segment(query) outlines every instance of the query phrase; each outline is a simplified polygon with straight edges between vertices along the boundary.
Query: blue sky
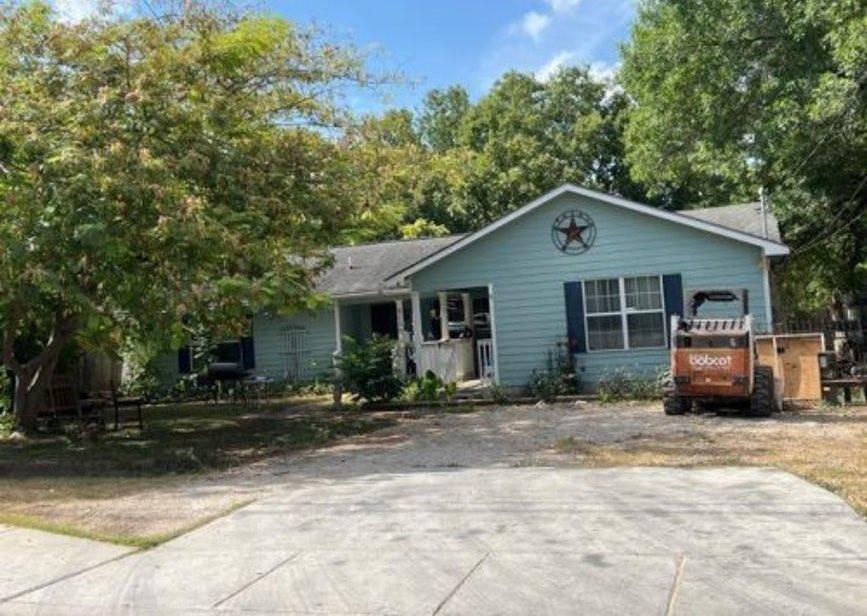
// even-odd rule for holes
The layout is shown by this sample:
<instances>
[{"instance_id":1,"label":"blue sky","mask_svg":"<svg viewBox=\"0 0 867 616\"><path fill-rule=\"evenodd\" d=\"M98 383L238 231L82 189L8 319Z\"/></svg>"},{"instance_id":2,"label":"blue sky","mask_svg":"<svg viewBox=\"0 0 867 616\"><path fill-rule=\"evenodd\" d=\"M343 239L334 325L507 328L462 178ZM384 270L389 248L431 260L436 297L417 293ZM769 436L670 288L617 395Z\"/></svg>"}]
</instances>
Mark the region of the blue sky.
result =
<instances>
[{"instance_id":1,"label":"blue sky","mask_svg":"<svg viewBox=\"0 0 867 616\"><path fill-rule=\"evenodd\" d=\"M371 56L370 64L374 70L398 70L408 83L388 87L381 95L352 95L348 102L358 111L373 111L392 106L415 107L429 89L458 83L464 85L474 98L483 94L502 73L510 69L533 72L543 79L561 64L586 64L599 73L610 73L618 63L618 44L627 38L634 13L633 0L267 0L268 9L301 23L318 25L339 40L351 41Z\"/></svg>"},{"instance_id":2,"label":"blue sky","mask_svg":"<svg viewBox=\"0 0 867 616\"><path fill-rule=\"evenodd\" d=\"M508 69L534 73L543 80L561 65L584 64L600 74L610 75L618 65L618 44L626 39L635 13L634 0L252 0L251 6L282 15L303 24L314 24L325 30L330 38L354 44L369 56L369 65L374 72L398 72L405 78L401 84L387 87L379 94L352 92L346 101L356 112L373 112L394 106L416 107L429 89L462 83L473 98L478 98ZM105 0L53 0L54 4L67 19L74 21L92 14ZM134 5L136 0L107 0L117 6Z\"/></svg>"}]
</instances>

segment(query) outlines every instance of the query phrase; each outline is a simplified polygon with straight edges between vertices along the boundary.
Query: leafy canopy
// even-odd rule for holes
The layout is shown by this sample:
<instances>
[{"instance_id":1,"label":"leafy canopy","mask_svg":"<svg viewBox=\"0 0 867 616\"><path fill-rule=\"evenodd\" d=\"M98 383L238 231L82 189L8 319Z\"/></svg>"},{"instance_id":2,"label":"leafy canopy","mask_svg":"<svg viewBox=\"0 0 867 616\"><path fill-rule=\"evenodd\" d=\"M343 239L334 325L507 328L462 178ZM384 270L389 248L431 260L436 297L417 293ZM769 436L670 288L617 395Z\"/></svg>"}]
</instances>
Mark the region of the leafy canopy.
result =
<instances>
[{"instance_id":1,"label":"leafy canopy","mask_svg":"<svg viewBox=\"0 0 867 616\"><path fill-rule=\"evenodd\" d=\"M785 281L789 301L808 309L827 303L835 288L856 289L863 286L867 269L867 219L864 215L867 189L867 14L860 0L802 0L796 3L773 0L647 0L641 4L630 42L625 46L622 80L634 104L626 133L627 157L634 179L647 185L652 193L664 192L666 184L688 187L698 204L714 205L741 200L755 200L760 185L766 189L793 251Z\"/></svg>"},{"instance_id":2,"label":"leafy canopy","mask_svg":"<svg viewBox=\"0 0 867 616\"><path fill-rule=\"evenodd\" d=\"M623 94L591 76L586 69L570 66L543 83L531 74L508 72L477 103L471 103L465 90L458 86L429 92L417 114L401 109L368 119L350 141L356 178L369 178L363 182L371 191L360 205L361 218L354 223L350 241L475 230L564 182L575 182L637 198L645 197L641 186L631 180L623 158L622 130L627 101ZM379 183L368 181L377 176Z\"/></svg>"},{"instance_id":3,"label":"leafy canopy","mask_svg":"<svg viewBox=\"0 0 867 616\"><path fill-rule=\"evenodd\" d=\"M335 143L320 128L341 126L345 116L329 94L348 82L367 82L360 60L350 51L330 44L284 20L258 14L229 14L196 7L158 18L94 19L74 24L61 22L45 3L3 5L0 9L0 252L0 317L8 342L32 330L43 331L43 347L53 324L74 318L78 336L100 342L136 335L179 339L196 321L218 330L239 327L247 314L262 309L284 310L311 302L311 258L337 237L341 221L353 203L342 191L345 169Z\"/></svg>"}]
</instances>

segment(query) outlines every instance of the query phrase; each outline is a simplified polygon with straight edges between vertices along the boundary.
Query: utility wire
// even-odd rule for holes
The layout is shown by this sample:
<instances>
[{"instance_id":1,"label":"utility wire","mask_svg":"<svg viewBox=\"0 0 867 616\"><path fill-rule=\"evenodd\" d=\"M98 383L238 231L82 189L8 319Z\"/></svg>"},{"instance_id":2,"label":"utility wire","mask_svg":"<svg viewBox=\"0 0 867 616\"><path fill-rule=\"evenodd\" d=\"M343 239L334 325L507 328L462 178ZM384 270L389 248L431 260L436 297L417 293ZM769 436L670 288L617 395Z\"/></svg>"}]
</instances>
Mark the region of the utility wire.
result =
<instances>
[{"instance_id":1,"label":"utility wire","mask_svg":"<svg viewBox=\"0 0 867 616\"><path fill-rule=\"evenodd\" d=\"M855 190L846 202L844 202L837 214L831 222L825 233L821 234L799 250L803 252L807 251L820 244L825 242L836 234L845 230L859 220L867 211L863 211L853 218L841 226L834 227L835 224L847 210L848 206L854 203L858 204L857 196L867 183L867 174L861 180Z\"/></svg>"},{"instance_id":2,"label":"utility wire","mask_svg":"<svg viewBox=\"0 0 867 616\"><path fill-rule=\"evenodd\" d=\"M830 129L836 129L837 125L844 119L846 113L853 104L858 102L860 98L857 93L861 86L863 81L867 78L867 70L856 80L856 95L851 98L836 115L833 120L831 126L824 132L819 140L810 151L795 167L790 173L793 176L813 157L821 146L829 139L833 131Z\"/></svg>"}]
</instances>

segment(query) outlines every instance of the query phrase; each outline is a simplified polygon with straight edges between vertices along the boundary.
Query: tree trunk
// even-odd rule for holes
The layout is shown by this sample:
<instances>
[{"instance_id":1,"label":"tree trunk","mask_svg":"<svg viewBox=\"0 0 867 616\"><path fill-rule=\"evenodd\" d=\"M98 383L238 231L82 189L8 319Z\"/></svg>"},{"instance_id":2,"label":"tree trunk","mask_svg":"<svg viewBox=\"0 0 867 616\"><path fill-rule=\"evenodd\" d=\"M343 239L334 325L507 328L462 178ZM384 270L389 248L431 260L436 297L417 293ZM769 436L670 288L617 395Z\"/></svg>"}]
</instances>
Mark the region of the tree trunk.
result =
<instances>
[{"instance_id":1,"label":"tree trunk","mask_svg":"<svg viewBox=\"0 0 867 616\"><path fill-rule=\"evenodd\" d=\"M54 372L53 367L36 377L27 374L15 375L14 397L13 399L16 427L25 432L31 432L35 430L39 413L47 408L48 400L48 385Z\"/></svg>"},{"instance_id":2,"label":"tree trunk","mask_svg":"<svg viewBox=\"0 0 867 616\"><path fill-rule=\"evenodd\" d=\"M51 335L46 345L38 355L25 363L18 363L11 354L11 344L4 344L5 361L15 376L13 403L16 427L25 432L32 432L36 427L39 413L47 408L48 400L48 391L62 349L71 339L77 327L77 320L73 317L58 317L54 324ZM6 340L10 338L7 331Z\"/></svg>"}]
</instances>

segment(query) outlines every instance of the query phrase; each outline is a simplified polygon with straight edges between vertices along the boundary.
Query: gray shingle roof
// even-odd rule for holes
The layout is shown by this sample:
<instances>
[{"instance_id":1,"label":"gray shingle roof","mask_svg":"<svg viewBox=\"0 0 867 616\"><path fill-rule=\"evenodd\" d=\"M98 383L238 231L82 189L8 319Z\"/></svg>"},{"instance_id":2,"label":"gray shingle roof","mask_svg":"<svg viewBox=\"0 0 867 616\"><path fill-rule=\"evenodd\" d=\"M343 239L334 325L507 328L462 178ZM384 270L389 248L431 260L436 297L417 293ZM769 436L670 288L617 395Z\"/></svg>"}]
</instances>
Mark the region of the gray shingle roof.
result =
<instances>
[{"instance_id":1,"label":"gray shingle roof","mask_svg":"<svg viewBox=\"0 0 867 616\"><path fill-rule=\"evenodd\" d=\"M336 295L371 293L376 293L392 286L384 284L385 279L403 268L420 260L446 247L462 238L464 233L440 238L427 238L411 240L399 240L332 248L330 252L334 259L334 264L319 278L316 289Z\"/></svg>"},{"instance_id":2,"label":"gray shingle roof","mask_svg":"<svg viewBox=\"0 0 867 616\"><path fill-rule=\"evenodd\" d=\"M333 265L321 275L317 283L318 290L334 295L365 294L375 294L395 286L385 283L388 277L447 247L467 235L458 234L445 237L390 241L332 248L330 252L334 259ZM759 203L742 204L679 211L680 214L763 238ZM780 243L780 235L776 218L768 212L768 239Z\"/></svg>"},{"instance_id":3,"label":"gray shingle roof","mask_svg":"<svg viewBox=\"0 0 867 616\"><path fill-rule=\"evenodd\" d=\"M677 213L697 219L763 238L763 233L761 215L761 208L759 203L747 203L698 209L681 210ZM768 239L777 242L781 242L781 238L777 219L769 209L767 215Z\"/></svg>"}]
</instances>

